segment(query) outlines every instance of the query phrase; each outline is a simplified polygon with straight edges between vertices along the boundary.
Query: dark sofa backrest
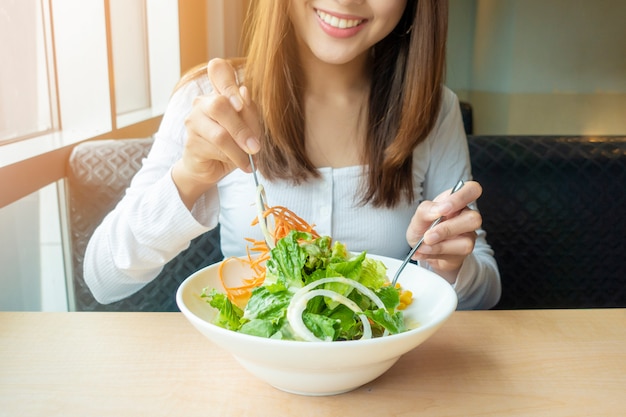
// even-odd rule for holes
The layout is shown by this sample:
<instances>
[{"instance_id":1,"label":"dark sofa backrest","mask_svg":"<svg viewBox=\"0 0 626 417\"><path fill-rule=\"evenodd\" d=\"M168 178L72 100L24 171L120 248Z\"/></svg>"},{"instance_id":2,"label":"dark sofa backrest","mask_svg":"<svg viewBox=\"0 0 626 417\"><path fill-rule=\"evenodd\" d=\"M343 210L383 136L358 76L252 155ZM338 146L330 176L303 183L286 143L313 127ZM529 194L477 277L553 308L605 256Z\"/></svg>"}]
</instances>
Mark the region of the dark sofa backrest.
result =
<instances>
[{"instance_id":1,"label":"dark sofa backrest","mask_svg":"<svg viewBox=\"0 0 626 417\"><path fill-rule=\"evenodd\" d=\"M503 288L502 299L496 308L543 308L626 307L626 137L596 137L468 136L474 178L482 184L484 191L478 202L483 218L488 240L494 249L501 272ZM201 267L221 259L218 229L192 241L190 248L169 263L159 278L128 299L106 306L97 303L85 285L82 275L82 261L86 244L93 230L118 201L152 145L152 139L133 139L129 140L87 142L76 147L68 163L68 183L74 283L72 304L76 310L146 310L173 311L177 309L174 298L176 289L182 279Z\"/></svg>"},{"instance_id":2,"label":"dark sofa backrest","mask_svg":"<svg viewBox=\"0 0 626 417\"><path fill-rule=\"evenodd\" d=\"M483 196L478 200L488 241L494 249L501 273L503 292L501 300L497 307L502 309L531 308L626 307L626 137L491 136L468 136L474 178L484 187Z\"/></svg>"}]
</instances>

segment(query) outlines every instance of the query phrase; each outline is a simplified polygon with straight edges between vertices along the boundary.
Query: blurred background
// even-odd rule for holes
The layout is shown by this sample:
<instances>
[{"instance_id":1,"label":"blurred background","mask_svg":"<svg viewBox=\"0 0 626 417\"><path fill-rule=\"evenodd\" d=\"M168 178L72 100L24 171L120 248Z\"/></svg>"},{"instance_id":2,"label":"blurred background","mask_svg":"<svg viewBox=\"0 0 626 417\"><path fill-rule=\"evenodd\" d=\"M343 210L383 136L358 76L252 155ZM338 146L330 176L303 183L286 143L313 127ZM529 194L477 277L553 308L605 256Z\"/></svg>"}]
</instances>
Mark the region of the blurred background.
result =
<instances>
[{"instance_id":1,"label":"blurred background","mask_svg":"<svg viewBox=\"0 0 626 417\"><path fill-rule=\"evenodd\" d=\"M513 134L598 135L624 134L626 130L626 24L626 2L618 0L450 0L447 84L464 100L473 105L475 134Z\"/></svg>"},{"instance_id":2,"label":"blurred background","mask_svg":"<svg viewBox=\"0 0 626 417\"><path fill-rule=\"evenodd\" d=\"M241 56L240 34L249 0L0 0L0 123L0 310L61 311L73 310L66 283L71 282L64 183L66 161L73 145L89 139L147 137L155 132L174 84L185 71L214 57ZM472 106L474 134L545 135L624 135L626 129L626 2L617 0L450 0L447 85Z\"/></svg>"}]
</instances>

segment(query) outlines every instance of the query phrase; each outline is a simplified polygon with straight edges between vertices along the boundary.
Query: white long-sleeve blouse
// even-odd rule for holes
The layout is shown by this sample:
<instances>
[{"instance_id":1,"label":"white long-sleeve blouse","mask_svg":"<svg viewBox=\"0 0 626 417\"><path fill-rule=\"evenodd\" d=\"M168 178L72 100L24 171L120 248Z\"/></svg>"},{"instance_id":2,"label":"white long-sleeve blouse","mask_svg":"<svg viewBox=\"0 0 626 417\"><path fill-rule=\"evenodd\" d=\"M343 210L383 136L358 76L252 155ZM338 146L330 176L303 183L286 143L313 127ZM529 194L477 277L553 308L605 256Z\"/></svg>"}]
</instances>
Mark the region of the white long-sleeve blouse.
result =
<instances>
[{"instance_id":1,"label":"white long-sleeve blouse","mask_svg":"<svg viewBox=\"0 0 626 417\"><path fill-rule=\"evenodd\" d=\"M208 78L204 77L189 83L174 93L169 103L149 154L120 202L95 231L87 247L84 262L84 278L95 298L102 303L110 303L127 297L139 290L158 275L164 264L188 247L191 240L220 224L222 253L226 256L245 255L246 237L262 239L259 227L250 225L256 215L254 182L251 174L236 170L225 177L198 200L190 212L183 204L171 177L171 167L181 157L186 135L184 121L196 96L209 93L211 88ZM320 168L321 177L296 186L287 181L269 181L261 177L270 205L281 205L289 208L315 227L318 232L346 244L349 250L404 259L410 248L405 238L407 227L420 201L433 198L443 191L452 187L460 179L471 180L471 171L468 149L457 98L451 90L444 88L442 106L435 128L414 151L413 172L414 195L419 197L412 203L403 203L392 209L359 204L359 193L364 167ZM493 307L500 297L500 281L498 269L484 231L480 229L473 253L467 257L453 285L459 299L458 309L479 309Z\"/></svg>"}]
</instances>

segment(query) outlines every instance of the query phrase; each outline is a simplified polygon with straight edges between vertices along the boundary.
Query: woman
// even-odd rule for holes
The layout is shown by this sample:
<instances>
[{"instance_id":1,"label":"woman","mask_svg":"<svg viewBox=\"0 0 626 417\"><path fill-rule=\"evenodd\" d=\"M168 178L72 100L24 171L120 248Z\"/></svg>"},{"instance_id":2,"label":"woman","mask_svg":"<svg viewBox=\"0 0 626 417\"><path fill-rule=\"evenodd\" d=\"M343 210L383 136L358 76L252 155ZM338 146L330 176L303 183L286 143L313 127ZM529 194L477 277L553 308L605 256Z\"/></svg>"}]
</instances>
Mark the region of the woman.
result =
<instances>
[{"instance_id":1,"label":"woman","mask_svg":"<svg viewBox=\"0 0 626 417\"><path fill-rule=\"evenodd\" d=\"M500 297L499 274L474 203L481 193L481 185L471 180L469 157L457 97L443 85L448 2L437 0L259 0L254 3L248 35L250 51L241 66L234 61L212 60L205 70L185 76L172 97L150 153L123 200L94 233L85 256L85 279L99 302L112 302L134 293L158 274L164 264L187 247L192 239L220 224L222 251L225 256L245 254L245 237L262 239L259 228L250 225L256 214L254 205L255 189L249 157L252 153L270 204L286 206L317 227L317 231L345 243L350 250L402 258L423 234L426 238L414 258L449 281L458 293L460 309L491 308ZM467 183L453 195L449 189L461 178ZM429 224L440 215L446 219L427 232Z\"/></svg>"}]
</instances>

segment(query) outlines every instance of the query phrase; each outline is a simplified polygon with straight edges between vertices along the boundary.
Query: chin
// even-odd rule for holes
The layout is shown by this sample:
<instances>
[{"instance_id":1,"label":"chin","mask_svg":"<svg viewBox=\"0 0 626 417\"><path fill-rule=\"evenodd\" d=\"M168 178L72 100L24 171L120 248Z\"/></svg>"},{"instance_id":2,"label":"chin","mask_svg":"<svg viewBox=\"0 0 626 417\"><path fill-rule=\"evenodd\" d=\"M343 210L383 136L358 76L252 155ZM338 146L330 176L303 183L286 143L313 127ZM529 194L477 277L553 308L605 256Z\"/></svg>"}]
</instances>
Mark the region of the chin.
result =
<instances>
[{"instance_id":1,"label":"chin","mask_svg":"<svg viewBox=\"0 0 626 417\"><path fill-rule=\"evenodd\" d=\"M332 65L343 65L348 64L360 58L365 54L367 54L367 52L348 50L336 48L333 51L333 48L319 48L312 50L313 56L318 60L324 63Z\"/></svg>"}]
</instances>

